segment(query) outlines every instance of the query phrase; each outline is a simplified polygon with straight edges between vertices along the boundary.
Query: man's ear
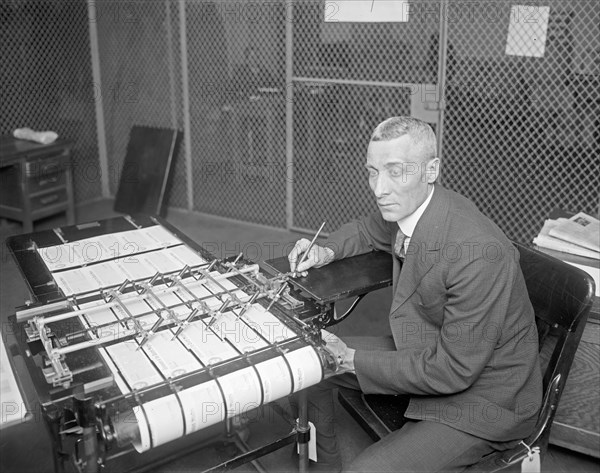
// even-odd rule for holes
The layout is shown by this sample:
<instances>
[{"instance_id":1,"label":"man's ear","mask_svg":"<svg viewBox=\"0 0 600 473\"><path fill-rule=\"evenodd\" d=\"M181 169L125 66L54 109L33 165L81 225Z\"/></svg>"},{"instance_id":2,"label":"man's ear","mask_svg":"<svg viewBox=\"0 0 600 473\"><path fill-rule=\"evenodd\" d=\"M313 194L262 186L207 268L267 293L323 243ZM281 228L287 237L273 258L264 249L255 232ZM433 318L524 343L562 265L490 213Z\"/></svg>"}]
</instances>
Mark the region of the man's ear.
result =
<instances>
[{"instance_id":1,"label":"man's ear","mask_svg":"<svg viewBox=\"0 0 600 473\"><path fill-rule=\"evenodd\" d=\"M426 172L425 176L427 183L431 184L435 182L439 176L440 168L440 158L436 157L429 160L426 164Z\"/></svg>"}]
</instances>

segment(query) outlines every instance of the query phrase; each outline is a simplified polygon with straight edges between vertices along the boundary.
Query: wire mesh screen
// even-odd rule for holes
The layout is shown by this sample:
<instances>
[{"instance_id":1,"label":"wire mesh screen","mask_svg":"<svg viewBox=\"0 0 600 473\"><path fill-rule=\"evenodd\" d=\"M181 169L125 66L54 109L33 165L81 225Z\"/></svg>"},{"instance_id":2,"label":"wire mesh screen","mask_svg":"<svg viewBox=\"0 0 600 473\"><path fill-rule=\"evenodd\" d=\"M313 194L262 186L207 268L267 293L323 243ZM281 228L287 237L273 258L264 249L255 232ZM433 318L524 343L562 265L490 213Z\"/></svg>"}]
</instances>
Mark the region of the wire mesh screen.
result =
<instances>
[{"instance_id":1,"label":"wire mesh screen","mask_svg":"<svg viewBox=\"0 0 600 473\"><path fill-rule=\"evenodd\" d=\"M15 128L28 127L37 130L54 130L62 137L73 140L73 164L75 197L78 202L93 199L101 195L101 182L96 133L95 104L97 99L91 69L87 6L84 1L68 1L64 2L23 0L16 2L0 2L1 43L0 54L1 99L0 134L11 134Z\"/></svg>"},{"instance_id":2,"label":"wire mesh screen","mask_svg":"<svg viewBox=\"0 0 600 473\"><path fill-rule=\"evenodd\" d=\"M121 178L136 179L135 170L123 170L123 163L132 125L174 128L180 128L182 109L180 99L180 69L178 40L179 34L177 4L171 1L133 2L119 2L111 0L101 0L95 3L95 19L98 28L101 80L101 96L103 105L106 135L110 186L111 193L115 194ZM186 206L185 174L182 170L182 151L176 158L176 165L169 203L176 206Z\"/></svg>"},{"instance_id":3,"label":"wire mesh screen","mask_svg":"<svg viewBox=\"0 0 600 473\"><path fill-rule=\"evenodd\" d=\"M553 208L559 208L596 214L600 181L599 147L600 85L598 52L600 48L600 4L593 0L544 2L548 9L538 4L518 7L507 1L469 3L471 10L455 11L453 18L461 20L449 22L448 49L451 65L448 71L446 118L444 132L444 181L446 185L468 196L513 239L528 242L535 236ZM548 17L545 42L543 28Z\"/></svg>"},{"instance_id":4,"label":"wire mesh screen","mask_svg":"<svg viewBox=\"0 0 600 473\"><path fill-rule=\"evenodd\" d=\"M376 125L389 116L410 114L410 89L398 87L386 87L325 84L300 86L296 88L294 108L294 225L300 228L316 229L324 219L328 221L327 231L332 231L348 220L376 210L375 200L369 188L365 165L365 156L371 133Z\"/></svg>"},{"instance_id":5,"label":"wire mesh screen","mask_svg":"<svg viewBox=\"0 0 600 473\"><path fill-rule=\"evenodd\" d=\"M200 1L186 3L187 36L194 191L194 208L200 211L273 226L285 226L285 27L283 2L211 2Z\"/></svg>"},{"instance_id":6,"label":"wire mesh screen","mask_svg":"<svg viewBox=\"0 0 600 473\"><path fill-rule=\"evenodd\" d=\"M36 1L1 2L3 48L1 133L9 133L17 126L54 130L75 142L75 192L78 203L102 194L95 117L96 103L103 106L111 194L117 191L131 126L142 125L185 129L184 118L189 111L190 164L183 145L177 155L167 204L272 226L286 226L286 181L291 175L286 163L286 125L292 129L293 166L292 221L295 228L315 229L324 218L330 222L329 230L374 208L363 167L369 136L376 123L392 115L411 114L437 125L437 111L429 107L437 81L439 29L442 13L448 20L447 74L443 159L443 183L468 196L513 238L529 242L553 207L596 213L599 183L600 4L593 0L556 0L519 6L509 1L440 2L424 0L406 3L407 21L394 23L335 22L337 1L215 0L94 1L89 12L86 0ZM88 28L93 23L98 32L101 83L93 82ZM292 84L285 84L286 25L293 21ZM293 123L286 123L286 90L293 88ZM180 24L181 6L186 16L185 24ZM185 86L189 92L189 103L184 101ZM188 76L181 75L187 62ZM184 58L181 45L188 47Z\"/></svg>"},{"instance_id":7,"label":"wire mesh screen","mask_svg":"<svg viewBox=\"0 0 600 473\"><path fill-rule=\"evenodd\" d=\"M294 125L293 134L294 156L293 218L294 226L307 229L316 229L325 218L329 223L327 230L331 231L350 219L363 215L375 209L375 203L369 189L364 165L367 146L373 129L378 123L391 116L409 115L414 102L420 101L424 84L435 84L437 75L437 47L439 24L426 21L425 8L429 2L413 2L411 21L395 23L345 23L336 21L336 2L297 2L294 11L293 49L294 99Z\"/></svg>"}]
</instances>

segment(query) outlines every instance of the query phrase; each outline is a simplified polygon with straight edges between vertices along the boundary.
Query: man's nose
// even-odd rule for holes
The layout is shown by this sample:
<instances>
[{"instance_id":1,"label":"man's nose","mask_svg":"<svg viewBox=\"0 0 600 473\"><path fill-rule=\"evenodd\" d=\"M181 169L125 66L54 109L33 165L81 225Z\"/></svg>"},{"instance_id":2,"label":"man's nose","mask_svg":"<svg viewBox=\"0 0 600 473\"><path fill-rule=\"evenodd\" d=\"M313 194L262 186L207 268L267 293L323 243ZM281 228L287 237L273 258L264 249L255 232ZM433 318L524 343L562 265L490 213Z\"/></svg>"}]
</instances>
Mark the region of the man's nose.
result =
<instances>
[{"instance_id":1,"label":"man's nose","mask_svg":"<svg viewBox=\"0 0 600 473\"><path fill-rule=\"evenodd\" d=\"M389 193L389 184L385 176L382 173L375 177L371 184L372 189L376 198L381 198Z\"/></svg>"}]
</instances>

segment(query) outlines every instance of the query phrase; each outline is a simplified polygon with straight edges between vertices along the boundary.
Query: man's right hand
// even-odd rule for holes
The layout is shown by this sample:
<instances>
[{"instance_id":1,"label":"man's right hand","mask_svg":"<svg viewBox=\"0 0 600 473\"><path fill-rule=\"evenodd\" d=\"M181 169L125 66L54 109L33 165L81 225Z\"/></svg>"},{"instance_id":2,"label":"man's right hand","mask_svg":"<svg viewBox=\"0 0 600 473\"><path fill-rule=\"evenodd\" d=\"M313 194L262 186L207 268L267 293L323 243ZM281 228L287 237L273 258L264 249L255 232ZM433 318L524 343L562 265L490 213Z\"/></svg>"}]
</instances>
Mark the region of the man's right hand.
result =
<instances>
[{"instance_id":1,"label":"man's right hand","mask_svg":"<svg viewBox=\"0 0 600 473\"><path fill-rule=\"evenodd\" d=\"M296 242L294 247L288 256L291 272L296 272L302 276L306 276L308 269L313 267L318 268L323 266L333 261L334 259L334 253L332 249L314 244L309 253L301 264L297 268L297 263L299 263L304 253L311 243L308 239L301 239Z\"/></svg>"}]
</instances>

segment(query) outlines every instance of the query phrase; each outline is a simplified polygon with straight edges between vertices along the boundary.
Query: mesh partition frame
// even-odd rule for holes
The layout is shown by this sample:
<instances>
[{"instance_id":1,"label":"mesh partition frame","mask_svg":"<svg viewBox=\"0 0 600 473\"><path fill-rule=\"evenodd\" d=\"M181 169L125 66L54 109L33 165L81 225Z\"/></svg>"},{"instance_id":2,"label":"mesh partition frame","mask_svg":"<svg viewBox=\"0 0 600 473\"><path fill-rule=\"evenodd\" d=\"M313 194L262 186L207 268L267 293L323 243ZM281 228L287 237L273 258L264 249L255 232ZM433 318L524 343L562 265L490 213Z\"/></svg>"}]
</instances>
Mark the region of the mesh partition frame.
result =
<instances>
[{"instance_id":1,"label":"mesh partition frame","mask_svg":"<svg viewBox=\"0 0 600 473\"><path fill-rule=\"evenodd\" d=\"M102 100L107 141L110 192L115 195L123 172L126 179L136 179L135 170L124 170L123 163L131 129L133 125L180 129L182 124L181 85L181 74L179 44L179 21L177 3L170 0L121 2L110 0L96 1L102 92ZM167 205L187 207L187 199L183 147L180 147L179 154L174 157L175 165Z\"/></svg>"},{"instance_id":2,"label":"mesh partition frame","mask_svg":"<svg viewBox=\"0 0 600 473\"><path fill-rule=\"evenodd\" d=\"M98 86L92 78L87 3L82 0L73 0L60 2L23 0L18 2L2 2L0 6L1 38L1 94L0 133L4 135L12 134L15 128L27 127L37 130L55 130L59 136L73 141L73 176L75 200L79 202L95 199L101 195L101 177L96 129L95 106L98 99Z\"/></svg>"},{"instance_id":3,"label":"mesh partition frame","mask_svg":"<svg viewBox=\"0 0 600 473\"><path fill-rule=\"evenodd\" d=\"M186 3L191 138L195 210L231 218L280 227L285 226L285 68L285 27L283 2L223 2L217 3L199 1Z\"/></svg>"}]
</instances>

